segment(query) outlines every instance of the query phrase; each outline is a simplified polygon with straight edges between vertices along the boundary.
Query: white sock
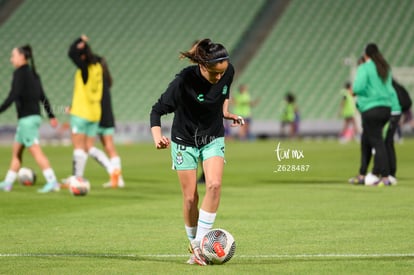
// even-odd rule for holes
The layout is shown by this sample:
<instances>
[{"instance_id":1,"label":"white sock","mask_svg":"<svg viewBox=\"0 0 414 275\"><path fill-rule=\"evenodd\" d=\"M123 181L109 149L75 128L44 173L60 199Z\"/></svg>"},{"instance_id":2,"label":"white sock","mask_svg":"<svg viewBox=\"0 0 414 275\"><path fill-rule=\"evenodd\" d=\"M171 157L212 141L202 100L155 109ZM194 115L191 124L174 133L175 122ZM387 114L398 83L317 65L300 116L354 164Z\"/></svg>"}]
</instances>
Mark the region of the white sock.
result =
<instances>
[{"instance_id":1,"label":"white sock","mask_svg":"<svg viewBox=\"0 0 414 275\"><path fill-rule=\"evenodd\" d=\"M86 164L88 155L87 155L85 151L81 149L75 149L73 152L73 169L72 174L75 176L79 177L83 177Z\"/></svg>"},{"instance_id":2,"label":"white sock","mask_svg":"<svg viewBox=\"0 0 414 275\"><path fill-rule=\"evenodd\" d=\"M195 238L197 241L201 241L205 234L212 229L215 220L216 214L217 213L210 213L200 209L199 214L198 224L196 238Z\"/></svg>"},{"instance_id":3,"label":"white sock","mask_svg":"<svg viewBox=\"0 0 414 275\"><path fill-rule=\"evenodd\" d=\"M14 183L17 177L17 172L10 170L9 169L7 173L4 181L7 183L12 184Z\"/></svg>"},{"instance_id":4,"label":"white sock","mask_svg":"<svg viewBox=\"0 0 414 275\"><path fill-rule=\"evenodd\" d=\"M113 168L116 169L121 170L121 160L119 156L115 156L117 157L112 157L110 160L111 163Z\"/></svg>"},{"instance_id":5,"label":"white sock","mask_svg":"<svg viewBox=\"0 0 414 275\"><path fill-rule=\"evenodd\" d=\"M113 167L111 163L105 153L101 150L95 147L91 147L88 152L90 156L94 158L99 164L105 168L109 175L110 174L113 172Z\"/></svg>"},{"instance_id":6,"label":"white sock","mask_svg":"<svg viewBox=\"0 0 414 275\"><path fill-rule=\"evenodd\" d=\"M190 227L186 225L185 224L185 228L187 236L189 240L190 241L194 240L196 236L197 228L198 227Z\"/></svg>"},{"instance_id":7,"label":"white sock","mask_svg":"<svg viewBox=\"0 0 414 275\"><path fill-rule=\"evenodd\" d=\"M55 174L52 168L48 168L44 170L43 169L43 174L45 178L47 183L51 182L55 182L57 181L56 178Z\"/></svg>"}]
</instances>

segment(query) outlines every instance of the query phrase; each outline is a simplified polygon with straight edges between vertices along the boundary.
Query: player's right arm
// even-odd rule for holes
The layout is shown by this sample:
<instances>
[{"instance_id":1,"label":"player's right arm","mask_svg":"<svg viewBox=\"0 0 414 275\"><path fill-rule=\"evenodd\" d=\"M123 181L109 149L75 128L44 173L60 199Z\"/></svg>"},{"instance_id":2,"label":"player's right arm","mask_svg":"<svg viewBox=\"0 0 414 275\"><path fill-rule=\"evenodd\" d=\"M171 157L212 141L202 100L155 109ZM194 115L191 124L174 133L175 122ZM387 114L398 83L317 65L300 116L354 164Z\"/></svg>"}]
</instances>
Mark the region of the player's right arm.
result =
<instances>
[{"instance_id":1,"label":"player's right arm","mask_svg":"<svg viewBox=\"0 0 414 275\"><path fill-rule=\"evenodd\" d=\"M240 116L229 112L228 109L229 103L229 99L226 99L223 104L223 118L228 120L232 120L234 122L230 125L233 127L240 125L244 125L245 122L244 121L243 117Z\"/></svg>"},{"instance_id":2,"label":"player's right arm","mask_svg":"<svg viewBox=\"0 0 414 275\"><path fill-rule=\"evenodd\" d=\"M163 102L163 94L158 101L153 106L150 115L150 121L151 131L154 142L155 145L157 149L163 149L168 148L170 142L168 138L162 135L161 126L161 116L170 112Z\"/></svg>"},{"instance_id":3,"label":"player's right arm","mask_svg":"<svg viewBox=\"0 0 414 275\"><path fill-rule=\"evenodd\" d=\"M21 73L18 70L14 72L13 77L11 88L11 89L7 97L4 101L0 106L0 113L3 112L10 107L10 105L14 102L20 92L21 94L24 88L24 79Z\"/></svg>"},{"instance_id":4,"label":"player's right arm","mask_svg":"<svg viewBox=\"0 0 414 275\"><path fill-rule=\"evenodd\" d=\"M78 68L81 70L83 81L85 85L88 79L88 64L81 59L81 53L83 49L84 49L86 45L85 36L81 36L72 43L69 48L68 55L69 57L73 62L76 66Z\"/></svg>"},{"instance_id":5,"label":"player's right arm","mask_svg":"<svg viewBox=\"0 0 414 275\"><path fill-rule=\"evenodd\" d=\"M357 70L356 77L355 77L353 85L353 90L354 94L359 95L364 94L367 86L368 78L368 74L365 66L361 65L357 68Z\"/></svg>"},{"instance_id":6,"label":"player's right arm","mask_svg":"<svg viewBox=\"0 0 414 275\"><path fill-rule=\"evenodd\" d=\"M170 140L166 137L162 135L161 126L161 116L170 113L174 112L177 107L177 93L179 90L180 80L176 78L176 79L172 81L166 91L162 94L158 100L152 107L150 115L150 123L151 131L154 142L157 149L163 149L168 148L170 144Z\"/></svg>"},{"instance_id":7,"label":"player's right arm","mask_svg":"<svg viewBox=\"0 0 414 275\"><path fill-rule=\"evenodd\" d=\"M151 127L151 132L153 137L154 143L157 149L163 149L168 148L170 144L170 140L166 137L162 135L161 127L159 126L155 126Z\"/></svg>"}]
</instances>

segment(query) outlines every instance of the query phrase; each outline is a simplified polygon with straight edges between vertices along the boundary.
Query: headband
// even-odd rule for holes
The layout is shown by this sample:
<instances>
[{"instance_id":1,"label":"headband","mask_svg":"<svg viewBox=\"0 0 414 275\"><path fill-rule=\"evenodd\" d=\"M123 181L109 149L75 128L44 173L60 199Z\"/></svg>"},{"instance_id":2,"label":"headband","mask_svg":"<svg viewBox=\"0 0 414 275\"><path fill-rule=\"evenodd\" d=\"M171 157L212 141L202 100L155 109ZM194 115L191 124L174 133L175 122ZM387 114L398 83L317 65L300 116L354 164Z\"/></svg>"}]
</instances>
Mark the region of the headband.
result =
<instances>
[{"instance_id":1,"label":"headband","mask_svg":"<svg viewBox=\"0 0 414 275\"><path fill-rule=\"evenodd\" d=\"M225 57L221 57L213 59L206 61L206 63L216 63L221 61L228 60L229 58L229 56L223 56Z\"/></svg>"}]
</instances>

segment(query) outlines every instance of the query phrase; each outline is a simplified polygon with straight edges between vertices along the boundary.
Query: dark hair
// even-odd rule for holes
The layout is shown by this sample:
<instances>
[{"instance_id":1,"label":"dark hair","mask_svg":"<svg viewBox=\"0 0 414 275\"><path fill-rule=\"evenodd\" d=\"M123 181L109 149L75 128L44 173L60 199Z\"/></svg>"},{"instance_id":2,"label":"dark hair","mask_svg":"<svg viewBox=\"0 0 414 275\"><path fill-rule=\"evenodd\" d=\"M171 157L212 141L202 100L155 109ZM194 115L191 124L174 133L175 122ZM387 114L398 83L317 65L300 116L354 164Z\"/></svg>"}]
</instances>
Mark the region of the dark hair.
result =
<instances>
[{"instance_id":1,"label":"dark hair","mask_svg":"<svg viewBox=\"0 0 414 275\"><path fill-rule=\"evenodd\" d=\"M365 50L365 54L372 59L375 64L378 74L385 83L390 71L390 67L389 65L379 50L378 46L373 43L371 43L366 46Z\"/></svg>"},{"instance_id":2,"label":"dark hair","mask_svg":"<svg viewBox=\"0 0 414 275\"><path fill-rule=\"evenodd\" d=\"M229 59L228 53L226 49L222 44L214 43L209 39L205 38L194 43L191 49L185 52L180 52L180 58L188 58L191 62L205 66L211 66Z\"/></svg>"},{"instance_id":3,"label":"dark hair","mask_svg":"<svg viewBox=\"0 0 414 275\"><path fill-rule=\"evenodd\" d=\"M100 56L95 55L96 60L101 64L103 71L104 80L105 78L108 82L109 88L112 87L113 81L111 74L109 70L109 68L105 58Z\"/></svg>"},{"instance_id":4,"label":"dark hair","mask_svg":"<svg viewBox=\"0 0 414 275\"><path fill-rule=\"evenodd\" d=\"M348 82L345 82L344 86L346 89L350 89L351 87L351 82L347 81Z\"/></svg>"},{"instance_id":5,"label":"dark hair","mask_svg":"<svg viewBox=\"0 0 414 275\"><path fill-rule=\"evenodd\" d=\"M31 68L35 75L38 76L35 65L35 63L32 48L29 44L26 44L26 45L19 47L16 49L20 52L19 53L23 54L26 60L28 61Z\"/></svg>"},{"instance_id":6,"label":"dark hair","mask_svg":"<svg viewBox=\"0 0 414 275\"><path fill-rule=\"evenodd\" d=\"M295 101L295 96L290 92L288 92L285 96L286 101L289 103L294 103Z\"/></svg>"},{"instance_id":7,"label":"dark hair","mask_svg":"<svg viewBox=\"0 0 414 275\"><path fill-rule=\"evenodd\" d=\"M98 62L98 60L96 56L93 52L91 48L88 43L84 42L85 43L85 47L80 51L80 54L85 56L85 62L88 64L94 64Z\"/></svg>"}]
</instances>

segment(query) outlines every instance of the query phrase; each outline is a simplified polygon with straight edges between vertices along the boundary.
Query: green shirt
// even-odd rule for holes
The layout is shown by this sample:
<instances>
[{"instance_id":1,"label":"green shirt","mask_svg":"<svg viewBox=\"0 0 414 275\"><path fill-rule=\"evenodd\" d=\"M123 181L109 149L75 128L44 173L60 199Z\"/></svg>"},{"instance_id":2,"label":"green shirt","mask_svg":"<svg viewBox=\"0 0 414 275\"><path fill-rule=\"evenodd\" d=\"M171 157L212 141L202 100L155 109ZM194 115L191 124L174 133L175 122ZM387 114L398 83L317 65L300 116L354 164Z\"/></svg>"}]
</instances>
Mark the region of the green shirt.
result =
<instances>
[{"instance_id":1,"label":"green shirt","mask_svg":"<svg viewBox=\"0 0 414 275\"><path fill-rule=\"evenodd\" d=\"M357 70L356 75L353 86L353 90L357 97L357 106L360 112L364 112L370 109L377 107L391 107L391 100L392 92L395 92L392 86L391 74L390 73L385 82L381 79L377 72L375 64L372 60L368 60L368 61L360 65Z\"/></svg>"},{"instance_id":2,"label":"green shirt","mask_svg":"<svg viewBox=\"0 0 414 275\"><path fill-rule=\"evenodd\" d=\"M251 98L249 94L250 93L245 92L243 93L238 93L233 96L234 102L234 113L243 117L247 118L251 117Z\"/></svg>"},{"instance_id":3,"label":"green shirt","mask_svg":"<svg viewBox=\"0 0 414 275\"><path fill-rule=\"evenodd\" d=\"M343 106L342 113L343 118L349 118L354 116L355 112L355 104L353 96L352 96L348 90L344 89L342 92L342 93L344 97L344 102Z\"/></svg>"},{"instance_id":4,"label":"green shirt","mask_svg":"<svg viewBox=\"0 0 414 275\"><path fill-rule=\"evenodd\" d=\"M284 122L294 122L295 120L295 104L293 103L287 103L284 110L282 114L281 120Z\"/></svg>"}]
</instances>

